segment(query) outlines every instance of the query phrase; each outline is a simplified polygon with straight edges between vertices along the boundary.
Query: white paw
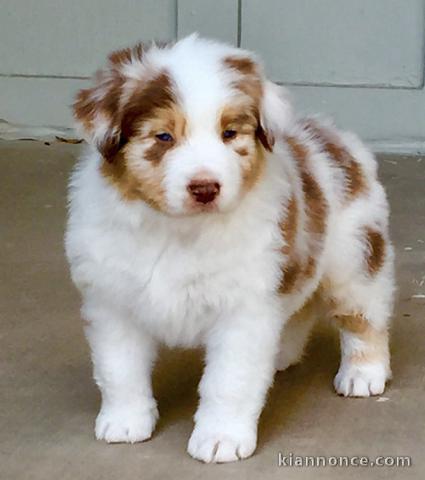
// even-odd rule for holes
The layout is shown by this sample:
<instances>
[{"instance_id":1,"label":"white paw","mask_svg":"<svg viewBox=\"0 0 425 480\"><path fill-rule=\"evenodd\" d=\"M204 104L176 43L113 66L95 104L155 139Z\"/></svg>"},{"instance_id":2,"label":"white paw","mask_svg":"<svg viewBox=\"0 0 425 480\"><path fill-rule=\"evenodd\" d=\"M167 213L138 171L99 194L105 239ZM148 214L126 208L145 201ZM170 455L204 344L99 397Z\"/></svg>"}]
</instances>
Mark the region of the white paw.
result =
<instances>
[{"instance_id":1,"label":"white paw","mask_svg":"<svg viewBox=\"0 0 425 480\"><path fill-rule=\"evenodd\" d=\"M141 442L150 438L154 429L158 417L158 413L156 407L151 409L141 408L132 408L121 407L119 408L102 408L97 417L95 428L95 432L97 440L104 440L109 443L132 443Z\"/></svg>"},{"instance_id":2,"label":"white paw","mask_svg":"<svg viewBox=\"0 0 425 480\"><path fill-rule=\"evenodd\" d=\"M193 458L208 463L220 463L236 461L250 456L254 452L256 445L256 429L248 429L244 431L231 432L227 425L222 431L195 426L188 444L188 452Z\"/></svg>"},{"instance_id":3,"label":"white paw","mask_svg":"<svg viewBox=\"0 0 425 480\"><path fill-rule=\"evenodd\" d=\"M383 363L353 364L348 362L345 364L341 364L340 368L334 380L334 386L337 393L344 396L361 397L368 397L372 395L379 395L383 393L385 389L385 384L390 375L387 367Z\"/></svg>"}]
</instances>

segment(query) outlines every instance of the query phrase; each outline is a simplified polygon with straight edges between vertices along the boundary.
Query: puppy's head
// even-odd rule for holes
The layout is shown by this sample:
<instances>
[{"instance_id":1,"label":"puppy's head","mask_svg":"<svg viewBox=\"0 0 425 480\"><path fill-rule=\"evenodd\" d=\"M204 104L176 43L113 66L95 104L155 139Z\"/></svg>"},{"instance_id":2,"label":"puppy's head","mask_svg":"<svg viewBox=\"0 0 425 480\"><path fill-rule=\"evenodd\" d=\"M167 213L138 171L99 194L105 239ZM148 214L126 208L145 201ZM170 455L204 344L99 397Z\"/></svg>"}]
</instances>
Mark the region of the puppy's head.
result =
<instances>
[{"instance_id":1,"label":"puppy's head","mask_svg":"<svg viewBox=\"0 0 425 480\"><path fill-rule=\"evenodd\" d=\"M160 47L154 45L146 48L141 45L112 53L106 68L98 73L93 87L80 91L74 106L74 113L88 141L96 146L102 157L101 172L120 192L126 201L144 201L154 208L170 215L189 215L198 213L226 211L235 207L246 192L253 188L262 175L268 152L272 151L276 136L284 129L290 115L290 108L280 87L265 80L261 68L250 53L224 45L200 39L193 35L173 45Z\"/></svg>"}]
</instances>

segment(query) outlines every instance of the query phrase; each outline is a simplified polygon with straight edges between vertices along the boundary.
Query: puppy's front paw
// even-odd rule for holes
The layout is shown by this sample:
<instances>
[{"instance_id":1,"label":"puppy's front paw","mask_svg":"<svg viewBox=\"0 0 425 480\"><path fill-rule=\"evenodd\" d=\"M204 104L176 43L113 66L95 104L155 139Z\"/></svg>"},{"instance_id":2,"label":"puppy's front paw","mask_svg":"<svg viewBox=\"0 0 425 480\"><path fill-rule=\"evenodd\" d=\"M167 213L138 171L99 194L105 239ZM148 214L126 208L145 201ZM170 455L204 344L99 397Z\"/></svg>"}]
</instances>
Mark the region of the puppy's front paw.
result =
<instances>
[{"instance_id":1,"label":"puppy's front paw","mask_svg":"<svg viewBox=\"0 0 425 480\"><path fill-rule=\"evenodd\" d=\"M372 364L361 364L359 365L348 362L346 364L342 364L334 380L334 386L337 393L344 396L359 397L368 397L374 395L379 395L384 392L386 381L391 375L385 365L380 363Z\"/></svg>"},{"instance_id":2,"label":"puppy's front paw","mask_svg":"<svg viewBox=\"0 0 425 480\"><path fill-rule=\"evenodd\" d=\"M150 438L154 429L158 416L158 412L156 407L149 409L124 407L117 408L102 408L98 415L96 421L95 432L97 440L104 440L109 443L133 443L145 441Z\"/></svg>"},{"instance_id":3,"label":"puppy's front paw","mask_svg":"<svg viewBox=\"0 0 425 480\"><path fill-rule=\"evenodd\" d=\"M195 459L208 463L220 463L236 461L250 456L254 452L256 445L256 429L239 429L233 431L229 425L223 425L223 430L196 425L188 444L188 453Z\"/></svg>"}]
</instances>

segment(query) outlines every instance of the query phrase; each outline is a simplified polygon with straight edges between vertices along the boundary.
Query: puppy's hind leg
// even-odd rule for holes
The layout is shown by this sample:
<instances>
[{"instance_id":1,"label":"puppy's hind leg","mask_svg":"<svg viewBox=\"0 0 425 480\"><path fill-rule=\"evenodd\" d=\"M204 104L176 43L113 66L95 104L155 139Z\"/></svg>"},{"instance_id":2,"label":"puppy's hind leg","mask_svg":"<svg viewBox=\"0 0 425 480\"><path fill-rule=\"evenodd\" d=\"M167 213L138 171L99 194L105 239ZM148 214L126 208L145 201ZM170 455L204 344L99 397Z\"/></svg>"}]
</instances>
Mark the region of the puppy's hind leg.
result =
<instances>
[{"instance_id":1,"label":"puppy's hind leg","mask_svg":"<svg viewBox=\"0 0 425 480\"><path fill-rule=\"evenodd\" d=\"M381 395L384 391L386 381L391 377L388 341L388 332L386 328L378 329L374 328L366 318L360 314L354 315L339 315L335 317L340 330L341 354L341 363L337 374L334 380L334 386L337 393L344 396L365 397L372 395Z\"/></svg>"},{"instance_id":2,"label":"puppy's hind leg","mask_svg":"<svg viewBox=\"0 0 425 480\"><path fill-rule=\"evenodd\" d=\"M362 397L382 394L385 388L386 381L391 377L388 330L392 309L394 290L393 257L392 248L389 242L385 249L385 257L379 271L364 271L362 275L352 272L352 277L343 283L330 284L330 290L333 316L340 333L341 355L341 363L334 381L334 386L337 393L345 396Z\"/></svg>"}]
</instances>

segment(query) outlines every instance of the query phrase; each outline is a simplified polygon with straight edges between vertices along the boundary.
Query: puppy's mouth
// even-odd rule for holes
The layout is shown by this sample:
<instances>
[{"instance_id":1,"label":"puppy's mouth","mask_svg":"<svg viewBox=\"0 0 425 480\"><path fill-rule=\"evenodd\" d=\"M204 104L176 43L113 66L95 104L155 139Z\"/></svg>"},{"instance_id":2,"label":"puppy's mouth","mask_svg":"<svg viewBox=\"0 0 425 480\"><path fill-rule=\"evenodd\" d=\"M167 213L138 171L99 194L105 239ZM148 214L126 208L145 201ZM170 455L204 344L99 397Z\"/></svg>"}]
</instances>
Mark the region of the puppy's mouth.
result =
<instances>
[{"instance_id":1,"label":"puppy's mouth","mask_svg":"<svg viewBox=\"0 0 425 480\"><path fill-rule=\"evenodd\" d=\"M190 200L189 199L186 205L186 211L190 214L200 214L215 213L220 211L217 200L215 201L207 203L201 203Z\"/></svg>"}]
</instances>

